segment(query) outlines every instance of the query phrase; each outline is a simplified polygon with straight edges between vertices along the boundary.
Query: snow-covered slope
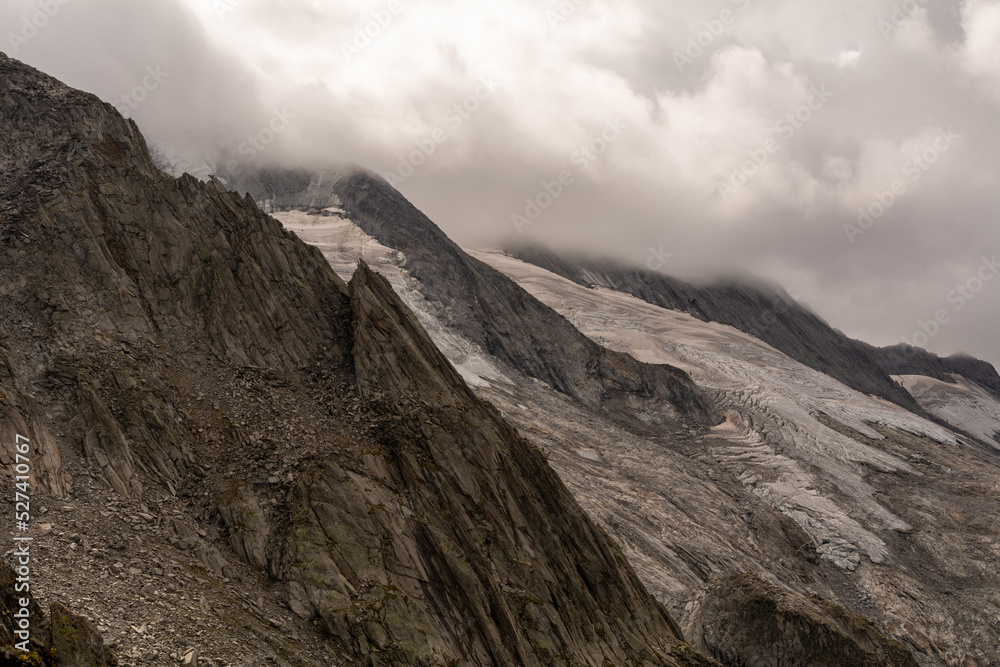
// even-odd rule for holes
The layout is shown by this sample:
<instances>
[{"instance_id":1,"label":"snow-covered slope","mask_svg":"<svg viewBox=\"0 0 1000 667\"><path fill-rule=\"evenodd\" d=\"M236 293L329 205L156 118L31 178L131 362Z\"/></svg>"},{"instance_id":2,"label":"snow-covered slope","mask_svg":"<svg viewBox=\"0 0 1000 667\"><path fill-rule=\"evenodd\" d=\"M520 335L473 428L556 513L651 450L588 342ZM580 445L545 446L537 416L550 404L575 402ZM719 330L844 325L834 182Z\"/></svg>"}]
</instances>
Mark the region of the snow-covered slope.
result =
<instances>
[{"instance_id":1,"label":"snow-covered slope","mask_svg":"<svg viewBox=\"0 0 1000 667\"><path fill-rule=\"evenodd\" d=\"M795 361L754 338L724 325L703 322L686 314L653 306L632 296L601 288L588 289L540 268L496 252L480 252L473 255L510 276L544 302L553 307L591 338L649 363L668 363L687 370L699 385L715 390L730 419L715 432L730 444L716 454L751 491L791 517L817 541L819 553L841 567L853 570L862 554L880 563L887 553L880 530L909 530L909 526L874 500L874 490L863 478L870 467L887 472L914 472L906 460L833 430L818 419L821 414L870 439L881 440L882 436L868 424L879 424L929 438L950 447L959 444L953 434L888 402L856 392L833 379ZM865 514L863 521L851 516L850 507L861 507Z\"/></svg>"},{"instance_id":2,"label":"snow-covered slope","mask_svg":"<svg viewBox=\"0 0 1000 667\"><path fill-rule=\"evenodd\" d=\"M1000 533L981 518L1000 514L1000 468L953 433L884 400L861 394L733 328L701 321L606 289L589 289L492 250L472 254L507 275L599 343L647 362L672 364L689 372L726 412L727 422L708 432L632 432L542 382L525 377L442 324L447 305L424 299L420 284L403 267L403 255L380 244L333 210L331 218L292 212L274 214L305 240L319 246L340 275L349 278L359 257L387 277L433 338L478 394L500 408L506 418L539 447L584 508L616 539L645 584L683 623L688 622L700 587L722 575L751 571L808 595L817 594L877 621L919 653L925 665L961 664L967 655L999 657L980 648L995 643L978 633L989 622L1000 628L1000 597L992 603L1000 573L989 565L1000 559Z\"/></svg>"},{"instance_id":3,"label":"snow-covered slope","mask_svg":"<svg viewBox=\"0 0 1000 667\"><path fill-rule=\"evenodd\" d=\"M953 374L954 384L919 375L894 376L916 399L923 408L936 417L1000 449L1000 402L987 391L959 375Z\"/></svg>"}]
</instances>

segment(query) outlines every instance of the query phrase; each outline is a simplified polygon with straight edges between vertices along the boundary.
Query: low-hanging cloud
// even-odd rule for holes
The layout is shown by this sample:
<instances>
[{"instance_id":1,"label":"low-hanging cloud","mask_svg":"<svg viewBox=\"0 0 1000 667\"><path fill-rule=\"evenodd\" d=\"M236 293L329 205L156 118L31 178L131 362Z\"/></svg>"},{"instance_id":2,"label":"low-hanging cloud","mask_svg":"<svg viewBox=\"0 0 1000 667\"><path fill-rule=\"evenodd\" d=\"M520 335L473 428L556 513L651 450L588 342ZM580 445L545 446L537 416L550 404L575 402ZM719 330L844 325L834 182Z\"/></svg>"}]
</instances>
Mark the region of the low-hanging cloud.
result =
<instances>
[{"instance_id":1,"label":"low-hanging cloud","mask_svg":"<svg viewBox=\"0 0 1000 667\"><path fill-rule=\"evenodd\" d=\"M910 338L1000 251L997 121L1000 108L1000 5L996 0L803 2L740 0L508 0L497 4L468 0L221 0L157 0L139 3L55 0L59 9L27 42L10 41L44 2L17 0L0 6L1 50L128 110L152 140L191 168L253 151L255 160L311 166L348 160L397 177L398 187L458 242L469 245L528 240L566 250L600 252L643 266L652 247L664 257L662 271L688 277L723 271L752 271L784 285L845 333L882 345ZM938 353L968 352L1000 364L995 332L1000 320L1000 281L987 281L927 342ZM527 226L513 224L566 171L574 177ZM611 143L598 141L609 122L623 128ZM169 73L150 87L149 70Z\"/></svg>"}]
</instances>

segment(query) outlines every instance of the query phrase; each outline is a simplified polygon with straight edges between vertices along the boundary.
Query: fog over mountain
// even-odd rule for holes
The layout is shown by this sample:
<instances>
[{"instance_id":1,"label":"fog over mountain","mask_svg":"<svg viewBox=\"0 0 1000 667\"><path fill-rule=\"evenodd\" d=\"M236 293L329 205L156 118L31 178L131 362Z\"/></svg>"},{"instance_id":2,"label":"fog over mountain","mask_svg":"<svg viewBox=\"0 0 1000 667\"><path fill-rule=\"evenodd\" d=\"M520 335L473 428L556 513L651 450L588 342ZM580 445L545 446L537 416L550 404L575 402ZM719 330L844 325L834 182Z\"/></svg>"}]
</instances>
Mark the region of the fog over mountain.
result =
<instances>
[{"instance_id":1,"label":"fog over mountain","mask_svg":"<svg viewBox=\"0 0 1000 667\"><path fill-rule=\"evenodd\" d=\"M988 0L934 2L742 0L620 0L390 1L166 0L120 3L85 0L12 0L0 5L1 50L76 87L94 92L133 118L151 141L189 171L216 171L228 159L302 166L351 161L380 172L462 246L539 242L559 250L604 255L685 278L748 271L779 283L846 334L882 346L909 340L942 354L963 351L999 364L1000 282L994 257L1000 253L997 117L1000 105L1000 3Z\"/></svg>"},{"instance_id":2,"label":"fog over mountain","mask_svg":"<svg viewBox=\"0 0 1000 667\"><path fill-rule=\"evenodd\" d=\"M382 1L359 7L331 2L35 0L3 6L0 57L0 469L11 489L0 509L15 520L0 571L0 665L104 667L579 666L713 667L829 665L876 667L987 667L1000 661L1000 380L994 330L998 289L992 165L1000 0L927 8L918 0L878 8L736 1L702 5L556 0L543 4Z\"/></svg>"}]
</instances>

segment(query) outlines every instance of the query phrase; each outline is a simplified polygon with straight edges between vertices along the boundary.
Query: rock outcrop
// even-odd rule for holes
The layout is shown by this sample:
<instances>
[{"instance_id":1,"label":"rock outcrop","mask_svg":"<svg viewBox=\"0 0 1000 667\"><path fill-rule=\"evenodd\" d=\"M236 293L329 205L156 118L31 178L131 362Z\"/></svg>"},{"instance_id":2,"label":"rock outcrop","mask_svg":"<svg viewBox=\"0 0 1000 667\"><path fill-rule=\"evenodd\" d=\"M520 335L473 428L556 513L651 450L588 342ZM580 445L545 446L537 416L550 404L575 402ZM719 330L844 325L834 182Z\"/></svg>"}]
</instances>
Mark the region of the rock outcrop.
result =
<instances>
[{"instance_id":1,"label":"rock outcrop","mask_svg":"<svg viewBox=\"0 0 1000 667\"><path fill-rule=\"evenodd\" d=\"M30 468L29 483L57 497L65 497L72 489L71 479L62 471L59 451L51 434L45 425L41 410L35 397L18 387L12 364L0 344L0 465L11 467L17 462L15 448L18 435L35 434L30 440L28 456L33 464Z\"/></svg>"},{"instance_id":2,"label":"rock outcrop","mask_svg":"<svg viewBox=\"0 0 1000 667\"><path fill-rule=\"evenodd\" d=\"M1000 373L989 363L964 354L957 354L944 358L922 349L902 344L878 349L877 354L883 369L891 375L922 375L948 383L953 383L952 374L958 374L986 389L1000 401Z\"/></svg>"},{"instance_id":3,"label":"rock outcrop","mask_svg":"<svg viewBox=\"0 0 1000 667\"><path fill-rule=\"evenodd\" d=\"M53 434L64 466L101 480L132 508L132 534L98 536L118 550L172 525L164 545L197 555L203 575L218 583L202 588L199 609L240 571L231 560L241 560L271 576L291 610L320 627L338 660L367 665L522 664L713 665L685 644L674 621L643 587L615 544L585 515L539 453L504 422L497 411L474 396L384 281L362 266L349 289L318 252L285 231L249 199L226 191L220 183L173 178L155 169L138 128L107 105L0 54L0 312L10 377L39 391L36 429L29 417L13 425L41 443L43 427ZM560 380L568 390L606 402L633 391L649 401L668 401L680 416L702 424L712 409L680 370L640 366L626 356L608 357L576 333L578 364ZM86 629L56 607L55 621L77 638L63 644L79 652L98 651ZM152 583L126 593L150 614L163 591ZM109 567L114 577L142 577L139 554ZM315 664L304 650L282 643L280 664ZM117 628L133 642L147 641L146 626ZM257 635L257 624L243 621L217 629ZM169 517L160 512L180 496L183 509ZM546 360L555 379L563 372L559 356ZM262 615L264 596L242 606ZM280 629L286 621L271 616L265 623ZM23 395L9 401L20 413ZM45 473L57 481L58 465Z\"/></svg>"},{"instance_id":4,"label":"rock outcrop","mask_svg":"<svg viewBox=\"0 0 1000 667\"><path fill-rule=\"evenodd\" d=\"M118 663L116 658L105 646L102 638L93 625L83 618L69 611L60 602L54 602L50 609L50 626L52 650L57 658L56 664L62 667L115 667Z\"/></svg>"},{"instance_id":5,"label":"rock outcrop","mask_svg":"<svg viewBox=\"0 0 1000 667\"><path fill-rule=\"evenodd\" d=\"M759 667L851 665L862 667L917 667L917 663L903 645L887 637L866 619L849 613L837 605L814 596L808 598L749 574L735 574L713 582L692 604L696 609L691 618L691 635L704 651L726 665L752 665Z\"/></svg>"},{"instance_id":6,"label":"rock outcrop","mask_svg":"<svg viewBox=\"0 0 1000 667\"><path fill-rule=\"evenodd\" d=\"M642 587L618 550L610 549L604 534L587 519L536 449L520 438L492 407L476 398L385 281L362 264L350 283L354 324L354 364L361 396L383 403L396 414L379 431L374 450L366 455L367 475L363 477L331 462L306 476L295 490L295 501L304 519L294 524L292 580L302 609L318 615L331 632L363 655L370 652L395 665L433 664L462 659L475 664L546 665L561 659L586 664L670 663L682 636L662 608L642 601ZM661 637L660 644L651 644L642 637Z\"/></svg>"}]
</instances>

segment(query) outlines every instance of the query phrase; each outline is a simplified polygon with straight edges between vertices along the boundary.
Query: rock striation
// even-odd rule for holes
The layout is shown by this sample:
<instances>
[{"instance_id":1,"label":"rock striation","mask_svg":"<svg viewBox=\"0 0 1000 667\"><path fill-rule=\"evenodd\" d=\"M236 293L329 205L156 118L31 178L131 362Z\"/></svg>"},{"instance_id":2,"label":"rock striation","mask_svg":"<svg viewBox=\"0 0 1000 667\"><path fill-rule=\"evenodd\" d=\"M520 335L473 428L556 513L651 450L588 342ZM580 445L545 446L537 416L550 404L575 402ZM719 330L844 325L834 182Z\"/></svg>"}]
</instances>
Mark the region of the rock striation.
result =
<instances>
[{"instance_id":1,"label":"rock striation","mask_svg":"<svg viewBox=\"0 0 1000 667\"><path fill-rule=\"evenodd\" d=\"M0 273L5 433L23 428L40 448L39 482L53 495L70 494L66 474L81 482L80 511L110 515L90 481L102 482L125 506L126 534L77 535L88 564L120 550L131 557L99 569L107 580L150 577L141 588L114 587L135 613L149 616L139 627L108 620L122 650L136 660L209 661L190 636L184 649L164 649L170 618L161 596L177 589L161 580L214 582L179 598L234 622L204 621L220 636L247 639L211 645L216 656L228 646L227 662L297 664L436 665L454 664L715 665L686 645L675 622L642 585L615 543L585 515L541 455L466 385L384 280L362 265L348 287L317 250L300 241L245 197L226 191L220 182L171 177L155 168L137 127L106 105L0 53ZM556 316L578 364L563 365L563 356L537 354L521 343L510 349L572 392L607 405L636 391L639 401L664 402L690 421L706 421L713 409L682 372L609 356ZM174 562L143 571L143 547L176 554ZM298 619L268 617L265 595L279 597ZM80 628L53 603L53 628ZM289 624L303 630L272 637L260 624L282 630ZM521 295L524 312L552 313ZM520 292L504 286L512 318ZM327 652L305 649L317 632ZM274 650L249 647L262 635ZM90 639L64 644L90 651ZM197 577L181 577L183 561Z\"/></svg>"}]
</instances>

